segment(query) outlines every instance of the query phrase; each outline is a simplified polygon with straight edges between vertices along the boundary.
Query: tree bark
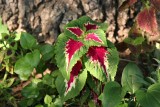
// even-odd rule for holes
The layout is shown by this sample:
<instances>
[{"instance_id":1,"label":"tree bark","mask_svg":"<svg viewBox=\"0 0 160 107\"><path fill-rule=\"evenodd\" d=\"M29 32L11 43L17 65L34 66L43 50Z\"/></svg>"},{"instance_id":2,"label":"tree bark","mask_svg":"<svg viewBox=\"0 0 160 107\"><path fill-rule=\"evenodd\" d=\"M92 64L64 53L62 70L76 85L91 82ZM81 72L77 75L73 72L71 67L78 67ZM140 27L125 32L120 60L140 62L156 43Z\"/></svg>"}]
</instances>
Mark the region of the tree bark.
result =
<instances>
[{"instance_id":1,"label":"tree bark","mask_svg":"<svg viewBox=\"0 0 160 107\"><path fill-rule=\"evenodd\" d=\"M115 36L119 35L120 36L124 35L127 36L127 33L123 34L124 31L128 33L128 31L126 27L127 20L131 17L129 16L128 15L128 9L123 12L119 13L118 14L118 10L119 4L121 4L119 0L0 0L0 14L4 23L7 24L8 27L10 31L15 31L19 32L22 31L26 31L36 36L39 42L43 42L52 43L56 40L57 37L63 30L64 25L70 21L78 18L81 16L86 15L97 21L106 22L110 25L108 29L107 35L109 40L113 42L117 41L116 40Z\"/></svg>"}]
</instances>

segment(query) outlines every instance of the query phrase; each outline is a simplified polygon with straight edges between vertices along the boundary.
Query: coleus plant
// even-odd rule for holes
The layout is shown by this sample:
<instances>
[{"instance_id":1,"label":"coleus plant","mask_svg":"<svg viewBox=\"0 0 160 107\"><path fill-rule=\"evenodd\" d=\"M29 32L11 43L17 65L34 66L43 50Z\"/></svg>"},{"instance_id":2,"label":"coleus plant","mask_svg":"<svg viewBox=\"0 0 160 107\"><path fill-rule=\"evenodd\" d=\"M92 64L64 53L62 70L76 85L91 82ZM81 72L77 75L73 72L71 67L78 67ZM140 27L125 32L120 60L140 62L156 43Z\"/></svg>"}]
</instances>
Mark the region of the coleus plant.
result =
<instances>
[{"instance_id":1,"label":"coleus plant","mask_svg":"<svg viewBox=\"0 0 160 107\"><path fill-rule=\"evenodd\" d=\"M105 32L107 28L107 24L103 23L99 23L94 21L90 18L86 16L84 16L76 20L74 20L67 24L64 28L64 33L60 34L56 42L55 47L55 58L60 71L62 75L62 76L57 78L56 82L57 88L61 96L62 96L66 99L65 100L69 99L78 95L79 93L83 88L85 84L87 76L87 72L89 72L92 76L96 78L100 81L104 82L108 81L113 80L116 74L117 67L119 60L118 52L112 43L106 39L106 35Z\"/></svg>"},{"instance_id":2,"label":"coleus plant","mask_svg":"<svg viewBox=\"0 0 160 107\"><path fill-rule=\"evenodd\" d=\"M137 26L133 29L136 29L134 33L133 31L131 35L135 34L133 35L137 36L136 35L141 33L141 35L144 34L145 34L145 35L149 41L155 41L160 38L159 21L159 13L160 7L159 9L160 1L160 0L141 0L142 4L143 5L141 9L142 9L138 14L136 18L136 21L135 26ZM120 11L121 9L121 11L133 5L137 2L139 1L137 0L125 0L119 8Z\"/></svg>"}]
</instances>

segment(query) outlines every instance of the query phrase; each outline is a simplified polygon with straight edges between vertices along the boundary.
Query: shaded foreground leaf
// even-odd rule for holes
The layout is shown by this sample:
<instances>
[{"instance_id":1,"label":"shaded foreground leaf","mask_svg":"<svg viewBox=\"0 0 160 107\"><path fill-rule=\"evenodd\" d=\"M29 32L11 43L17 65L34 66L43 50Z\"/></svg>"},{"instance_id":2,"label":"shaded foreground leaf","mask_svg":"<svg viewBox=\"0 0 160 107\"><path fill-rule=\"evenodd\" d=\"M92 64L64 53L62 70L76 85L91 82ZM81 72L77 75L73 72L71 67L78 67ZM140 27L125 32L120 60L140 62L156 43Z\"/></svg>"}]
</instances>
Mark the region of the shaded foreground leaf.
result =
<instances>
[{"instance_id":1,"label":"shaded foreground leaf","mask_svg":"<svg viewBox=\"0 0 160 107\"><path fill-rule=\"evenodd\" d=\"M119 105L121 101L125 94L125 93L120 85L121 84L119 84L116 82L109 82L105 85L104 90L102 96L102 103L103 107L114 107L118 105L118 103Z\"/></svg>"},{"instance_id":2,"label":"shaded foreground leaf","mask_svg":"<svg viewBox=\"0 0 160 107\"><path fill-rule=\"evenodd\" d=\"M140 69L139 69L137 65L133 63L128 63L130 64L127 64L123 71L121 81L122 87L124 87L126 91L128 91L132 93L133 93L140 88L143 84L144 80L143 81L143 76Z\"/></svg>"},{"instance_id":3,"label":"shaded foreground leaf","mask_svg":"<svg viewBox=\"0 0 160 107\"><path fill-rule=\"evenodd\" d=\"M39 92L38 85L37 87L38 83L42 80L38 79L33 79L35 80L31 80L33 81L28 85L22 89L22 95L27 98L37 98L40 93Z\"/></svg>"},{"instance_id":4,"label":"shaded foreground leaf","mask_svg":"<svg viewBox=\"0 0 160 107\"><path fill-rule=\"evenodd\" d=\"M160 84L158 83L156 84L154 84L150 86L147 90L139 90L136 92L136 96L137 100L141 105L141 106L146 107L159 107L160 103Z\"/></svg>"}]
</instances>

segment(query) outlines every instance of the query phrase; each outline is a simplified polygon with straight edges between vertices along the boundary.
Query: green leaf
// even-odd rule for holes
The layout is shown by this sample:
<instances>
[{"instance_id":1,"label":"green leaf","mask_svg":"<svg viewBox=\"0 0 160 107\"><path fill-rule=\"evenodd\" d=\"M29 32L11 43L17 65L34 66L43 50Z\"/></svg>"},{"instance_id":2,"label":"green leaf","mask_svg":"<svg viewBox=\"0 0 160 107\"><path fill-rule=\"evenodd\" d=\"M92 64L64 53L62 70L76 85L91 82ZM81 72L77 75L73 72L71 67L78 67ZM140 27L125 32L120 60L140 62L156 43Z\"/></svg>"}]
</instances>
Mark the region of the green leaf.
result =
<instances>
[{"instance_id":1,"label":"green leaf","mask_svg":"<svg viewBox=\"0 0 160 107\"><path fill-rule=\"evenodd\" d=\"M4 33L9 34L9 30L8 30L7 26L2 24L2 19L0 18L0 39L2 39L2 35L1 34Z\"/></svg>"},{"instance_id":2,"label":"green leaf","mask_svg":"<svg viewBox=\"0 0 160 107\"><path fill-rule=\"evenodd\" d=\"M105 32L106 32L109 25L106 23L97 23L98 26L99 24L99 29L101 29Z\"/></svg>"},{"instance_id":3,"label":"green leaf","mask_svg":"<svg viewBox=\"0 0 160 107\"><path fill-rule=\"evenodd\" d=\"M54 54L54 50L53 45L47 44L43 45L39 45L39 49L41 54L42 54L42 60L45 61L46 61L52 58Z\"/></svg>"},{"instance_id":4,"label":"green leaf","mask_svg":"<svg viewBox=\"0 0 160 107\"><path fill-rule=\"evenodd\" d=\"M36 68L36 72L38 73L42 73L48 68L45 60L44 62L41 58L40 61Z\"/></svg>"},{"instance_id":5,"label":"green leaf","mask_svg":"<svg viewBox=\"0 0 160 107\"><path fill-rule=\"evenodd\" d=\"M104 90L102 96L102 103L103 107L114 107L118 105L118 103L119 105L121 101L125 94L121 86L116 82L109 82L105 85Z\"/></svg>"},{"instance_id":6,"label":"green leaf","mask_svg":"<svg viewBox=\"0 0 160 107\"><path fill-rule=\"evenodd\" d=\"M113 43L109 42L111 41L106 41L108 42L108 48L107 48L110 54L107 54L109 66L108 69L109 75L110 73L111 80L113 80L114 81L116 74L119 61L119 54L116 48Z\"/></svg>"},{"instance_id":7,"label":"green leaf","mask_svg":"<svg viewBox=\"0 0 160 107\"><path fill-rule=\"evenodd\" d=\"M117 107L129 107L128 104L129 103L122 103L116 106Z\"/></svg>"},{"instance_id":8,"label":"green leaf","mask_svg":"<svg viewBox=\"0 0 160 107\"><path fill-rule=\"evenodd\" d=\"M127 90L125 91L128 91L132 93L133 93L137 90L143 85L144 81L143 76L141 71L137 65L133 63L128 63L130 64L127 64L123 71L122 75L122 79L121 82L122 86Z\"/></svg>"},{"instance_id":9,"label":"green leaf","mask_svg":"<svg viewBox=\"0 0 160 107\"><path fill-rule=\"evenodd\" d=\"M61 97L62 101L62 102L77 96L83 88L86 82L87 76L87 71L85 70L83 71L79 74L75 84L75 88L74 86L65 96L66 86L64 85L66 85L64 77L61 75L58 76L55 83L56 83L56 86L57 90Z\"/></svg>"},{"instance_id":10,"label":"green leaf","mask_svg":"<svg viewBox=\"0 0 160 107\"><path fill-rule=\"evenodd\" d=\"M160 84L158 83L152 85L146 90L138 90L136 93L136 98L138 102L139 102L142 107L159 107L160 103Z\"/></svg>"},{"instance_id":11,"label":"green leaf","mask_svg":"<svg viewBox=\"0 0 160 107\"><path fill-rule=\"evenodd\" d=\"M37 43L36 39L33 37L34 36L30 34L25 32L24 32L21 33L20 43L22 47L22 48L27 49L32 49L36 47Z\"/></svg>"},{"instance_id":12,"label":"green leaf","mask_svg":"<svg viewBox=\"0 0 160 107\"><path fill-rule=\"evenodd\" d=\"M145 38L144 40L144 37L140 36L138 37L137 37L134 39L133 39L129 37L124 40L125 43L130 44L135 46L140 45L144 42Z\"/></svg>"},{"instance_id":13,"label":"green leaf","mask_svg":"<svg viewBox=\"0 0 160 107\"><path fill-rule=\"evenodd\" d=\"M68 40L68 39L62 32L62 34L58 36L57 41L55 45L55 50L54 54L55 52L55 57L57 65L61 72L63 76L69 80L69 76L70 77L67 73L66 70L66 66L65 62L66 64L65 58L66 60L65 55L64 51L65 53L65 48L66 44L65 44Z\"/></svg>"},{"instance_id":14,"label":"green leaf","mask_svg":"<svg viewBox=\"0 0 160 107\"><path fill-rule=\"evenodd\" d=\"M34 98L28 98L30 99L25 98L21 100L20 101L18 105L21 107L27 107L31 106L34 102Z\"/></svg>"},{"instance_id":15,"label":"green leaf","mask_svg":"<svg viewBox=\"0 0 160 107\"><path fill-rule=\"evenodd\" d=\"M23 80L27 80L33 70L38 64L40 60L40 52L38 50L34 50L33 52L28 53L23 57L19 59L16 63L14 67L14 72L19 75L20 79Z\"/></svg>"},{"instance_id":16,"label":"green leaf","mask_svg":"<svg viewBox=\"0 0 160 107\"><path fill-rule=\"evenodd\" d=\"M91 100L88 102L88 106L91 107L96 107L96 106L93 100Z\"/></svg>"},{"instance_id":17,"label":"green leaf","mask_svg":"<svg viewBox=\"0 0 160 107\"><path fill-rule=\"evenodd\" d=\"M10 78L6 80L4 84L4 87L8 88L9 87L14 83L15 79L16 78Z\"/></svg>"},{"instance_id":18,"label":"green leaf","mask_svg":"<svg viewBox=\"0 0 160 107\"><path fill-rule=\"evenodd\" d=\"M93 29L95 30L91 30L87 31L88 35L89 33L93 33L97 35L98 37L102 42L102 43L97 42L93 40L88 40L86 41L85 39L83 43L87 46L103 46L107 47L106 35L104 31L101 29Z\"/></svg>"},{"instance_id":19,"label":"green leaf","mask_svg":"<svg viewBox=\"0 0 160 107\"><path fill-rule=\"evenodd\" d=\"M43 78L42 81L43 83L52 87L53 88L55 88L54 79L50 74L46 74Z\"/></svg>"},{"instance_id":20,"label":"green leaf","mask_svg":"<svg viewBox=\"0 0 160 107\"><path fill-rule=\"evenodd\" d=\"M43 105L39 104L34 107L45 107Z\"/></svg>"},{"instance_id":21,"label":"green leaf","mask_svg":"<svg viewBox=\"0 0 160 107\"><path fill-rule=\"evenodd\" d=\"M90 94L90 92L89 88L86 88L85 92L84 90L82 97L81 95L80 102L81 106L85 103Z\"/></svg>"},{"instance_id":22,"label":"green leaf","mask_svg":"<svg viewBox=\"0 0 160 107\"><path fill-rule=\"evenodd\" d=\"M44 103L46 104L50 104L52 101L52 97L48 95L46 95L44 99Z\"/></svg>"},{"instance_id":23,"label":"green leaf","mask_svg":"<svg viewBox=\"0 0 160 107\"><path fill-rule=\"evenodd\" d=\"M92 75L88 74L86 82L89 88L91 88L95 93L99 94L100 89L98 88L97 84L99 84L99 86L102 82L101 81L97 82L99 81L95 82L95 80Z\"/></svg>"},{"instance_id":24,"label":"green leaf","mask_svg":"<svg viewBox=\"0 0 160 107\"><path fill-rule=\"evenodd\" d=\"M33 81L28 85L22 89L22 95L27 98L37 98L40 93L39 94L39 90L37 84L42 80L37 79L33 79L35 80L31 80Z\"/></svg>"},{"instance_id":25,"label":"green leaf","mask_svg":"<svg viewBox=\"0 0 160 107\"><path fill-rule=\"evenodd\" d=\"M55 107L62 107L63 105L63 104L60 98L56 98L54 102Z\"/></svg>"},{"instance_id":26,"label":"green leaf","mask_svg":"<svg viewBox=\"0 0 160 107\"><path fill-rule=\"evenodd\" d=\"M15 39L13 40L18 41L19 41L21 37L21 33L15 33Z\"/></svg>"}]
</instances>

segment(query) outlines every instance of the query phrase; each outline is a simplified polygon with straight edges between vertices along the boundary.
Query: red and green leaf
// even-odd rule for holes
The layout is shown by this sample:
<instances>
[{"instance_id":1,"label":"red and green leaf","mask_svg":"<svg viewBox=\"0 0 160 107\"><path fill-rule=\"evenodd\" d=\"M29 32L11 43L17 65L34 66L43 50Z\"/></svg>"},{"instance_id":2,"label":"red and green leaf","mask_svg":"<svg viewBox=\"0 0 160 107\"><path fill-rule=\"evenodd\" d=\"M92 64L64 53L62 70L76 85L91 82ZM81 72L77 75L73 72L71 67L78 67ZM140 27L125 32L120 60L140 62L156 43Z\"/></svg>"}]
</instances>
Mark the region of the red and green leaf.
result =
<instances>
[{"instance_id":1,"label":"red and green leaf","mask_svg":"<svg viewBox=\"0 0 160 107\"><path fill-rule=\"evenodd\" d=\"M69 80L69 76L66 71L66 62L65 64L66 60L65 53L64 54L65 50L66 42L67 42L69 38L65 35L63 33L59 35L57 39L57 41L55 45L55 50L54 50L56 62L58 67L61 72L64 78L65 76L67 80L68 78Z\"/></svg>"},{"instance_id":2,"label":"red and green leaf","mask_svg":"<svg viewBox=\"0 0 160 107\"><path fill-rule=\"evenodd\" d=\"M81 42L73 40L74 39L69 39L65 34L61 34L61 36L60 34L55 45L55 57L57 64L57 65L63 76L66 80L69 80L70 76L70 71L71 73L72 67L78 62L76 61L80 60L82 56L86 53L88 49L86 47L85 48Z\"/></svg>"},{"instance_id":3,"label":"red and green leaf","mask_svg":"<svg viewBox=\"0 0 160 107\"><path fill-rule=\"evenodd\" d=\"M90 47L91 46L107 46L106 37L106 35L103 30L99 29L95 29L97 30L89 30L86 35L84 41L84 43L85 45Z\"/></svg>"},{"instance_id":4,"label":"red and green leaf","mask_svg":"<svg viewBox=\"0 0 160 107\"><path fill-rule=\"evenodd\" d=\"M93 33L88 33L90 34L87 34L85 39L88 40L92 40L103 44L103 42L99 37L97 34Z\"/></svg>"},{"instance_id":5,"label":"red and green leaf","mask_svg":"<svg viewBox=\"0 0 160 107\"><path fill-rule=\"evenodd\" d=\"M68 27L67 29L72 33L78 37L80 37L83 33L83 31L78 27Z\"/></svg>"},{"instance_id":6,"label":"red and green leaf","mask_svg":"<svg viewBox=\"0 0 160 107\"><path fill-rule=\"evenodd\" d=\"M87 57L89 58L88 62L86 63L86 67L89 72L98 79L102 81L103 81L107 78L105 77L108 77L108 70L107 72L108 67L108 63L107 54L109 54L105 47L101 47L93 46L91 47L90 47L87 53Z\"/></svg>"},{"instance_id":7,"label":"red and green leaf","mask_svg":"<svg viewBox=\"0 0 160 107\"><path fill-rule=\"evenodd\" d=\"M66 67L66 71L68 71L68 67L71 65L69 65L71 60L72 60L74 55L75 55L76 52L80 50L80 48L84 46L82 42L76 41L72 39L69 39L66 44L65 49L66 60L67 66Z\"/></svg>"},{"instance_id":8,"label":"red and green leaf","mask_svg":"<svg viewBox=\"0 0 160 107\"><path fill-rule=\"evenodd\" d=\"M67 81L61 74L57 76L59 77L56 78L55 84L58 92L61 97L62 102L66 101L67 100L75 97L79 95L79 94L82 90L86 82L87 76L87 70L83 70L83 68L81 72L80 70L78 76L77 75L74 79L75 83L75 87L73 87L70 89L69 88L67 93L66 90L65 86L66 88L66 82L64 81ZM70 85L72 86L72 84Z\"/></svg>"},{"instance_id":9,"label":"red and green leaf","mask_svg":"<svg viewBox=\"0 0 160 107\"><path fill-rule=\"evenodd\" d=\"M82 17L77 20L74 20L68 23L64 28L64 34L69 37L75 40L77 40L77 37L80 37L83 33L85 29L84 24L89 22L92 21L89 17L85 16Z\"/></svg>"},{"instance_id":10,"label":"red and green leaf","mask_svg":"<svg viewBox=\"0 0 160 107\"><path fill-rule=\"evenodd\" d=\"M103 69L106 74L107 75L108 75L107 72L107 64L106 66L107 62L107 58L106 55L109 54L105 48L106 47L100 47L92 46L94 47L90 47L88 51L87 55L90 59L91 63L99 63L100 65Z\"/></svg>"},{"instance_id":11,"label":"red and green leaf","mask_svg":"<svg viewBox=\"0 0 160 107\"><path fill-rule=\"evenodd\" d=\"M76 79L78 76L78 75L80 72L82 68L82 64L81 61L78 61L74 66L72 69L72 71L70 73L70 77L69 81L66 81L66 89L65 94L69 93L67 92L70 91L73 86L75 89L75 85Z\"/></svg>"},{"instance_id":12,"label":"red and green leaf","mask_svg":"<svg viewBox=\"0 0 160 107\"><path fill-rule=\"evenodd\" d=\"M152 36L154 37L148 39L151 39L155 37L153 36L155 36L159 35L158 26L156 17L155 13L155 9L151 7L152 8L146 8L138 14L137 19L137 23L140 29L147 32L147 33Z\"/></svg>"},{"instance_id":13,"label":"red and green leaf","mask_svg":"<svg viewBox=\"0 0 160 107\"><path fill-rule=\"evenodd\" d=\"M89 22L85 24L84 25L86 29L86 31L96 29L98 29L98 26L95 24L93 24Z\"/></svg>"}]
</instances>

